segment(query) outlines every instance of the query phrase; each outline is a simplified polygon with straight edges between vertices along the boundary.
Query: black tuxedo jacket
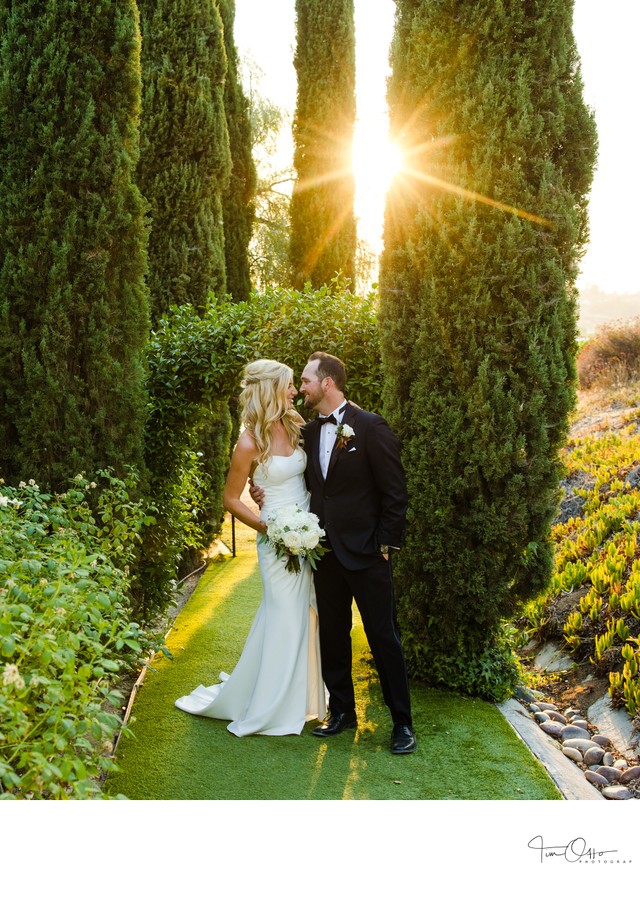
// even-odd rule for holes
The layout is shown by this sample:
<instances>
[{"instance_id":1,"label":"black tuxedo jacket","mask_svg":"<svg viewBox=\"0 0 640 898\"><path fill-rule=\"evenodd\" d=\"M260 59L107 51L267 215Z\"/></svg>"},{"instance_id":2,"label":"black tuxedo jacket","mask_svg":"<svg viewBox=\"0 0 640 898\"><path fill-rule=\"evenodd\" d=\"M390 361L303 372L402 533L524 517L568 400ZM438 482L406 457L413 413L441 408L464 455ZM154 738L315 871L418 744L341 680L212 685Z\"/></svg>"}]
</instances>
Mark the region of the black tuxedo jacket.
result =
<instances>
[{"instance_id":1,"label":"black tuxedo jacket","mask_svg":"<svg viewBox=\"0 0 640 898\"><path fill-rule=\"evenodd\" d=\"M326 480L322 476L319 458L320 423L317 419L308 423L303 430L305 450L307 454L306 481L311 494L311 511L317 515L338 560L346 569L357 570L370 566L379 555L379 545L401 546L404 537L407 496L405 475L400 456L397 438L381 416L347 405L341 423L350 425L356 434L340 449L337 441L330 459Z\"/></svg>"}]
</instances>

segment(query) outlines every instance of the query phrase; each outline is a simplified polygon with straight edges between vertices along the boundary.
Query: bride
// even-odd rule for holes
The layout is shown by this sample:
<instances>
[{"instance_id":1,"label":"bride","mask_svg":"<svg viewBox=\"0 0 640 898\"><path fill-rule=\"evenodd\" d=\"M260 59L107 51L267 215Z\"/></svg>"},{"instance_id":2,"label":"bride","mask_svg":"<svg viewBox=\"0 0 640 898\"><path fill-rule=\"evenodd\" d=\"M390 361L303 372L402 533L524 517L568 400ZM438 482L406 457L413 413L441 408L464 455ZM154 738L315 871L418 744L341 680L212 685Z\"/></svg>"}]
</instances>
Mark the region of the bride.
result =
<instances>
[{"instance_id":1,"label":"bride","mask_svg":"<svg viewBox=\"0 0 640 898\"><path fill-rule=\"evenodd\" d=\"M302 561L300 573L289 572L268 543L258 540L257 552L263 588L263 597L239 660L231 675L220 674L221 683L208 687L201 686L175 702L177 708L194 714L231 721L228 730L238 736L253 734L272 735L299 734L307 720L323 718L327 710L321 671L316 601L310 564ZM243 431L235 448L223 496L224 507L239 520L262 534L266 532L266 518L275 508L295 504L308 512L309 498L304 479L306 456L301 444L301 430L304 420L292 407L296 392L291 369L275 360L258 360L245 367L241 398ZM264 490L265 497L259 517L241 499L249 477Z\"/></svg>"}]
</instances>

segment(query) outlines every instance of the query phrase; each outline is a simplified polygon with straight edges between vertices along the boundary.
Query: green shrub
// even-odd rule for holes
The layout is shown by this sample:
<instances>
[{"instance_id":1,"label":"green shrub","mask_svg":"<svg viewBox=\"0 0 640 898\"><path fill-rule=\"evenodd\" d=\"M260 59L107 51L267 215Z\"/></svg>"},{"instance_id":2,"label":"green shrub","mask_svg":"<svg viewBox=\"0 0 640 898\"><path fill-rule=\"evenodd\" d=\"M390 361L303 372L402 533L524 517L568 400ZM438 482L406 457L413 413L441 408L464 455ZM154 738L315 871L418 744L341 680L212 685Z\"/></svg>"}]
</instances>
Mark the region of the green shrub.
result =
<instances>
[{"instance_id":1,"label":"green shrub","mask_svg":"<svg viewBox=\"0 0 640 898\"><path fill-rule=\"evenodd\" d=\"M202 550L208 548L220 532L224 517L222 497L231 455L232 422L228 401L213 401L206 419L200 422L199 432L193 437L196 450L190 453L192 464L184 469L191 486L185 490L185 483L180 488L191 509L191 518L185 532L184 548L177 576L185 576L202 562Z\"/></svg>"},{"instance_id":2,"label":"green shrub","mask_svg":"<svg viewBox=\"0 0 640 898\"><path fill-rule=\"evenodd\" d=\"M466 646L459 639L457 649L450 655L432 654L425 645L419 642L410 628L403 632L403 642L408 665L414 677L461 693L481 697L486 700L500 702L512 695L516 685L523 679L521 669L514 651L514 634L503 621L499 630L481 650Z\"/></svg>"},{"instance_id":3,"label":"green shrub","mask_svg":"<svg viewBox=\"0 0 640 898\"><path fill-rule=\"evenodd\" d=\"M347 370L347 397L369 411L382 412L382 379L377 312L377 293L361 298L350 291L348 281L337 278L328 285L313 291L308 283L303 291L270 288L261 296L255 296L251 307L260 314L258 341L252 359L260 356L278 359L293 368L295 382L299 385L299 377L310 353L316 350L323 350L342 358ZM297 397L298 410L304 414L301 397Z\"/></svg>"},{"instance_id":4,"label":"green shrub","mask_svg":"<svg viewBox=\"0 0 640 898\"><path fill-rule=\"evenodd\" d=\"M603 325L597 330L596 334L582 345L577 357L577 368L580 388L586 390L597 388L608 388L624 384L640 376L640 317L625 321L618 321Z\"/></svg>"},{"instance_id":5,"label":"green shrub","mask_svg":"<svg viewBox=\"0 0 640 898\"><path fill-rule=\"evenodd\" d=\"M116 480L110 472L101 472L94 483L79 475L64 494L44 493L33 480L14 489L3 486L0 492L0 794L0 798L100 798L100 776L114 766L108 752L122 721L115 710L123 701L115 685L122 672L138 667L142 655L151 649L151 640L131 618L129 598L130 567L135 557L143 524L151 522L139 501L130 500L130 491L137 486L133 473L124 481Z\"/></svg>"}]
</instances>

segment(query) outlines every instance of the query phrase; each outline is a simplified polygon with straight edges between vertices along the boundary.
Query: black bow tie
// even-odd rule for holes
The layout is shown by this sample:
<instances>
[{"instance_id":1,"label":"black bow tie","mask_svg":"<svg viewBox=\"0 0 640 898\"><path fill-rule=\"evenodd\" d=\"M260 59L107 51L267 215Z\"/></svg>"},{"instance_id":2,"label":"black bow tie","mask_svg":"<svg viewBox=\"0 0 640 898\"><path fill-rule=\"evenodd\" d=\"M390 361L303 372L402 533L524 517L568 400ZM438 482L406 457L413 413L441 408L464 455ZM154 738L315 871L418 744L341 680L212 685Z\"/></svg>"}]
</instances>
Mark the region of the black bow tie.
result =
<instances>
[{"instance_id":1,"label":"black bow tie","mask_svg":"<svg viewBox=\"0 0 640 898\"><path fill-rule=\"evenodd\" d=\"M327 415L329 416L319 418L320 424L321 426L328 423L331 423L338 426L338 422L334 414ZM347 406L345 404L338 409L337 414L341 414L345 410Z\"/></svg>"}]
</instances>

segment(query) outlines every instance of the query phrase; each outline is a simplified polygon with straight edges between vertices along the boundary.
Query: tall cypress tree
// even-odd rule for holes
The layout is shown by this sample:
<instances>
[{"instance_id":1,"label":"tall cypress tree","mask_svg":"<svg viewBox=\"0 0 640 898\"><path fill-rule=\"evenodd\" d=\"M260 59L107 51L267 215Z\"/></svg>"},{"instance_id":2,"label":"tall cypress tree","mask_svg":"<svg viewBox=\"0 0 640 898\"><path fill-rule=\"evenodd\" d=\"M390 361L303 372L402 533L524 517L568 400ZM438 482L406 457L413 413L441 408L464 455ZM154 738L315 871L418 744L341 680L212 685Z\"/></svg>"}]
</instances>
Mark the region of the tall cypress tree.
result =
<instances>
[{"instance_id":1,"label":"tall cypress tree","mask_svg":"<svg viewBox=\"0 0 640 898\"><path fill-rule=\"evenodd\" d=\"M408 171L397 181L387 203L381 277L381 314L386 410L401 439L411 495L407 544L395 568L409 664L413 673L475 693L494 695L499 679L511 676L497 642L501 619L511 616L520 600L544 588L551 571L552 552L548 537L555 506L560 469L558 455L567 433L567 417L574 401L577 263L587 238L587 203L596 152L595 122L583 101L579 62L572 32L573 4L562 0L527 0L523 3L398 0L388 95L392 127L404 147Z\"/></svg>"},{"instance_id":2,"label":"tall cypress tree","mask_svg":"<svg viewBox=\"0 0 640 898\"><path fill-rule=\"evenodd\" d=\"M0 41L0 348L0 466L3 476L58 485L79 471L140 462L145 399L142 351L148 335L148 304L144 281L145 249L144 204L132 177L137 158L140 103L140 41L135 0L105 0L98 5L88 0L26 0L19 4L2 2Z\"/></svg>"},{"instance_id":3,"label":"tall cypress tree","mask_svg":"<svg viewBox=\"0 0 640 898\"><path fill-rule=\"evenodd\" d=\"M225 107L225 84L227 65L223 22L217 0L139 0L143 41L143 111L138 182L150 206L149 281L154 322L172 305L190 304L202 314L211 291L220 296L227 291L223 197L228 187L231 162ZM212 406L207 416L192 430L190 450L183 459L182 484L171 485L180 502L192 502L204 544L209 543L217 531L223 514L221 496L228 463L231 423L228 402L221 401ZM154 557L153 532L147 535L144 550L148 558ZM170 498L161 494L160 502L171 517L173 512ZM183 552L187 569L198 549ZM153 476L162 473L155 470L156 458L147 459ZM192 494L196 484L199 488L200 501Z\"/></svg>"},{"instance_id":4,"label":"tall cypress tree","mask_svg":"<svg viewBox=\"0 0 640 898\"><path fill-rule=\"evenodd\" d=\"M291 226L290 259L293 285L300 289L308 280L315 288L327 283L340 271L353 281L355 274L356 230L354 214L354 180L350 162L355 118L355 41L353 0L296 0L297 24L297 42L294 62L298 78L297 102L294 123L294 163L296 177L291 206Z\"/></svg>"},{"instance_id":5,"label":"tall cypress tree","mask_svg":"<svg viewBox=\"0 0 640 898\"><path fill-rule=\"evenodd\" d=\"M248 100L245 96L239 79L237 53L233 32L235 17L235 0L218 0L223 24L227 64L227 72L224 91L224 99L231 157L231 168L229 184L223 196L223 211L226 273L226 290L236 302L248 300L251 288L248 249L252 233L254 217L254 200L257 181L256 170L252 156L252 139Z\"/></svg>"},{"instance_id":6,"label":"tall cypress tree","mask_svg":"<svg viewBox=\"0 0 640 898\"><path fill-rule=\"evenodd\" d=\"M157 319L171 306L189 302L202 309L210 290L223 295L226 288L222 197L228 183L230 167L229 141L224 108L224 86L226 67L222 20L215 0L139 0L142 33L143 109L138 183L150 206L149 277L153 319Z\"/></svg>"}]
</instances>

